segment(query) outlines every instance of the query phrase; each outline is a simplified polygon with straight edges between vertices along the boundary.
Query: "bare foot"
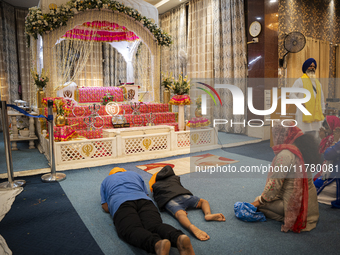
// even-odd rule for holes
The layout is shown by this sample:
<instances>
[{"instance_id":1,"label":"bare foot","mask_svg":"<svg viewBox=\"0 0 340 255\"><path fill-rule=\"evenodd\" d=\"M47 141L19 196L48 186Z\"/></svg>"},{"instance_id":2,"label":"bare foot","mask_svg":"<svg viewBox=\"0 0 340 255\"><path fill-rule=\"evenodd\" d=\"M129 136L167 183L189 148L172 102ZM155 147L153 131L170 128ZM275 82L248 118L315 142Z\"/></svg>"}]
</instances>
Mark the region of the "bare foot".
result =
<instances>
[{"instance_id":1,"label":"bare foot","mask_svg":"<svg viewBox=\"0 0 340 255\"><path fill-rule=\"evenodd\" d=\"M189 228L191 231L196 237L197 238L202 241L204 241L210 239L210 236L205 232L201 230L192 224L189 227Z\"/></svg>"},{"instance_id":2,"label":"bare foot","mask_svg":"<svg viewBox=\"0 0 340 255\"><path fill-rule=\"evenodd\" d=\"M226 220L224 215L222 213L218 213L216 214L209 214L205 215L205 220L208 221L224 221Z\"/></svg>"},{"instance_id":3,"label":"bare foot","mask_svg":"<svg viewBox=\"0 0 340 255\"><path fill-rule=\"evenodd\" d=\"M184 235L180 235L177 240L177 248L180 254L181 255L194 255L195 253L194 251L189 237L183 234Z\"/></svg>"},{"instance_id":4,"label":"bare foot","mask_svg":"<svg viewBox=\"0 0 340 255\"><path fill-rule=\"evenodd\" d=\"M159 240L155 245L155 251L157 255L168 255L170 251L171 245L170 241L167 239L162 239L164 240Z\"/></svg>"}]
</instances>

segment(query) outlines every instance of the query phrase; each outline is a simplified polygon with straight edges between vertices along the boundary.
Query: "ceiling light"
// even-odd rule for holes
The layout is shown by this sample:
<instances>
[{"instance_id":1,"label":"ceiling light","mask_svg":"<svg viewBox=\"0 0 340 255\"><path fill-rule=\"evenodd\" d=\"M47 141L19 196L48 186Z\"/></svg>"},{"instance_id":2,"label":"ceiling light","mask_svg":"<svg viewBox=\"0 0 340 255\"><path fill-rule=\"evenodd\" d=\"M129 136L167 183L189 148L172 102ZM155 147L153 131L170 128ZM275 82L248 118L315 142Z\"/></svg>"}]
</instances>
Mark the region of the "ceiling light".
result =
<instances>
[{"instance_id":1,"label":"ceiling light","mask_svg":"<svg viewBox=\"0 0 340 255\"><path fill-rule=\"evenodd\" d=\"M163 0L153 6L157 7L155 8L157 8L163 5L168 2L170 1L168 0Z\"/></svg>"}]
</instances>

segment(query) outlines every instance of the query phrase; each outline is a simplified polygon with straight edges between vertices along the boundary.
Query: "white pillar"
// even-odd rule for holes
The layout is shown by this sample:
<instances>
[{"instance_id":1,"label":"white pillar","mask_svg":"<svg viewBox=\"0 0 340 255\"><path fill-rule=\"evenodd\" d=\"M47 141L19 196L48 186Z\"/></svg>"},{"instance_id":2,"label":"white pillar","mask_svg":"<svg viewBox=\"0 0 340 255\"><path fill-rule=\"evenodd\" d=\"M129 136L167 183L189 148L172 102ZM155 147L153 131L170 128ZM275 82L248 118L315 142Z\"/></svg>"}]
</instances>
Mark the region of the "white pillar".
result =
<instances>
[{"instance_id":1,"label":"white pillar","mask_svg":"<svg viewBox=\"0 0 340 255\"><path fill-rule=\"evenodd\" d=\"M127 63L127 67L125 68L127 68L126 72L127 74L127 78L126 82L129 83L133 83L134 81L134 70L132 61L131 60L126 62Z\"/></svg>"},{"instance_id":2,"label":"white pillar","mask_svg":"<svg viewBox=\"0 0 340 255\"><path fill-rule=\"evenodd\" d=\"M173 126L169 126L170 130L169 128L170 136L170 151L172 151L176 149L177 149L177 140L175 134L175 128Z\"/></svg>"},{"instance_id":3,"label":"white pillar","mask_svg":"<svg viewBox=\"0 0 340 255\"><path fill-rule=\"evenodd\" d=\"M180 105L178 106L179 108L178 119L178 123L179 131L184 131L185 126L184 115L184 105Z\"/></svg>"}]
</instances>

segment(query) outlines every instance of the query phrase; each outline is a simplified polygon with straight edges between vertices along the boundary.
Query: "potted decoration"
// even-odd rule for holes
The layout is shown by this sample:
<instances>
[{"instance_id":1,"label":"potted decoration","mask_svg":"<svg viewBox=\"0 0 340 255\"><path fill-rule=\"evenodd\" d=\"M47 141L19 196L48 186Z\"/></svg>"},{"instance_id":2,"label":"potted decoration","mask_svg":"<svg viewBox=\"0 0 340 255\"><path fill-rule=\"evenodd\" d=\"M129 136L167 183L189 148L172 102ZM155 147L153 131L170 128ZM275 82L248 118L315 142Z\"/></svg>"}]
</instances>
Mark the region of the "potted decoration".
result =
<instances>
[{"instance_id":1,"label":"potted decoration","mask_svg":"<svg viewBox=\"0 0 340 255\"><path fill-rule=\"evenodd\" d=\"M201 96L199 96L196 100L196 106L195 113L195 117L191 118L187 125L190 128L200 128L205 127L210 125L210 120L202 116L201 110L201 106L202 102Z\"/></svg>"},{"instance_id":2,"label":"potted decoration","mask_svg":"<svg viewBox=\"0 0 340 255\"><path fill-rule=\"evenodd\" d=\"M191 100L189 95L187 95L190 91L190 80L188 80L187 75L184 78L181 73L178 80L174 81L173 84L170 85L170 89L173 94L175 94L175 96L173 96L169 102L169 104L174 105L178 105L179 109L178 118L178 122L179 130L182 131L185 129L184 114L184 106L186 105L190 105Z\"/></svg>"},{"instance_id":3,"label":"potted decoration","mask_svg":"<svg viewBox=\"0 0 340 255\"><path fill-rule=\"evenodd\" d=\"M58 128L59 127L65 126L66 122L66 119L64 115L64 110L63 106L64 104L62 100L56 99L54 102L56 106L57 114L55 120L55 124Z\"/></svg>"},{"instance_id":4,"label":"potted decoration","mask_svg":"<svg viewBox=\"0 0 340 255\"><path fill-rule=\"evenodd\" d=\"M169 76L168 73L168 71L166 74L162 72L162 82L161 84L164 88L163 95L163 100L165 104L168 104L170 100L170 87L173 83L172 78L172 71Z\"/></svg>"},{"instance_id":5,"label":"potted decoration","mask_svg":"<svg viewBox=\"0 0 340 255\"><path fill-rule=\"evenodd\" d=\"M43 108L42 104L42 100L45 96L45 92L44 89L47 84L48 80L49 82L48 74L43 68L40 75L35 68L34 70L33 70L31 70L31 73L34 80L34 82L38 89L37 94L37 102L38 108Z\"/></svg>"},{"instance_id":6,"label":"potted decoration","mask_svg":"<svg viewBox=\"0 0 340 255\"><path fill-rule=\"evenodd\" d=\"M195 113L195 117L199 118L202 117L201 108L202 100L200 95L196 100L196 106Z\"/></svg>"}]
</instances>

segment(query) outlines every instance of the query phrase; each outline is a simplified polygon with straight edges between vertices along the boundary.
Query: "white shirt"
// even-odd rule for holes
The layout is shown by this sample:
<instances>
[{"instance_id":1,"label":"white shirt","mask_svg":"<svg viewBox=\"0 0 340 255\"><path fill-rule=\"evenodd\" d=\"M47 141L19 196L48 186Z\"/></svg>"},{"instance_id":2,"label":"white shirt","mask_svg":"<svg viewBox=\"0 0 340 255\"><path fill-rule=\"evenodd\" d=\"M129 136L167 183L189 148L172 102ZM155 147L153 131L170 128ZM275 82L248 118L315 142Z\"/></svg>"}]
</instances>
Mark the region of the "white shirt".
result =
<instances>
[{"instance_id":1,"label":"white shirt","mask_svg":"<svg viewBox=\"0 0 340 255\"><path fill-rule=\"evenodd\" d=\"M310 123L306 123L302 121L303 114L300 109L297 108L295 119L297 122L297 127L301 129L305 134L305 132L314 131L318 131L319 129L322 125L323 120L321 121L315 121ZM303 82L301 78L298 78L294 83L292 87L293 88L303 88ZM302 93L290 93L289 98L292 99L304 98L304 94ZM321 84L320 83L321 91L321 103L322 113L323 111L324 113L325 109L324 97ZM312 78L311 81L314 87L316 88L316 83L314 78ZM316 97L316 93L313 89L314 94L314 98Z\"/></svg>"}]
</instances>

